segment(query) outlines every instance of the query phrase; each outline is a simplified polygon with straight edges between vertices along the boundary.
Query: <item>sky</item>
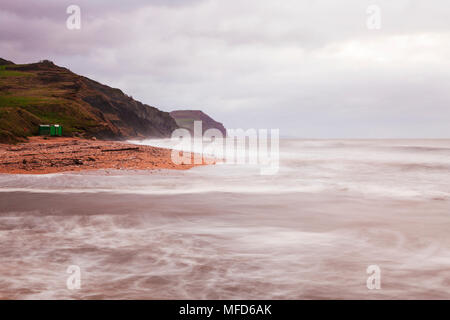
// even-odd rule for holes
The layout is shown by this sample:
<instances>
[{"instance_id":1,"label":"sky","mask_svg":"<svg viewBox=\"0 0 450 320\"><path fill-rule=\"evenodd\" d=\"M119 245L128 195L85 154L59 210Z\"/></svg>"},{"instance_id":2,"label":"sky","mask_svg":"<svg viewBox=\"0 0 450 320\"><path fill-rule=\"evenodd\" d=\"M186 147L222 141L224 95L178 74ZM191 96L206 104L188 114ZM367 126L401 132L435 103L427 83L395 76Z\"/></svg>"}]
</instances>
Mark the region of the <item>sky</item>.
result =
<instances>
[{"instance_id":1,"label":"sky","mask_svg":"<svg viewBox=\"0 0 450 320\"><path fill-rule=\"evenodd\" d=\"M114 0L30 1L2 0L0 4L0 57L19 63L27 63L48 59L75 72L121 90L138 100L166 111L181 109L201 109L228 128L280 129L280 135L307 138L450 138L450 2L446 0L342 0L165 0ZM78 5L81 10L81 29L67 29L66 21L70 15L65 11L69 5ZM378 12L370 11L374 5Z\"/></svg>"}]
</instances>

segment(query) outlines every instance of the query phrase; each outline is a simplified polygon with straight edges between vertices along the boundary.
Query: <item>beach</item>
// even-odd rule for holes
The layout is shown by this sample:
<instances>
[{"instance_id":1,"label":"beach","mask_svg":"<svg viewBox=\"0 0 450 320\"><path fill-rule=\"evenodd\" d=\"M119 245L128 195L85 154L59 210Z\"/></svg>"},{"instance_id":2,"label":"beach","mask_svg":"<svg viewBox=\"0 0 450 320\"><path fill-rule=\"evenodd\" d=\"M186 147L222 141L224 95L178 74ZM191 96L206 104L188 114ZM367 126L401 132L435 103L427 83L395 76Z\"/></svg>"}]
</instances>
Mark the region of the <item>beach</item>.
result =
<instances>
[{"instance_id":1,"label":"beach","mask_svg":"<svg viewBox=\"0 0 450 320\"><path fill-rule=\"evenodd\" d=\"M149 146L140 146L124 142L81 139L77 138L55 137L48 138L44 137L30 137L28 142L15 145L0 144L0 173L15 174L44 174L62 172L105 169L134 170L174 169L185 170L194 166L189 164L175 165L171 159L171 150Z\"/></svg>"}]
</instances>

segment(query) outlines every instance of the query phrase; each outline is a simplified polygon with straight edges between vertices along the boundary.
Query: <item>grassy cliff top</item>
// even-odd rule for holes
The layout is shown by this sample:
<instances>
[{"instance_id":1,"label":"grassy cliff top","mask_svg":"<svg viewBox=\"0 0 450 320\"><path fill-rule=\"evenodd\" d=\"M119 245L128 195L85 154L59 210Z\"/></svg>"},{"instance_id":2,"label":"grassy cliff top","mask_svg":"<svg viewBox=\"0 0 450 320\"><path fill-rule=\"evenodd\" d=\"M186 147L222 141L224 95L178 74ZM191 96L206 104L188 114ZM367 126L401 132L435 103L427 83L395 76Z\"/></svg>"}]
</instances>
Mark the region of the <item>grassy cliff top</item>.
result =
<instances>
[{"instance_id":1,"label":"grassy cliff top","mask_svg":"<svg viewBox=\"0 0 450 320\"><path fill-rule=\"evenodd\" d=\"M49 61L27 64L15 64L10 61L0 58L0 143L13 143L25 140L30 136L38 134L39 124L59 124L63 126L63 135L68 136L78 135L88 137L94 136L102 139L124 139L134 137L165 137L178 127L169 114L135 100L125 94L119 89L112 88L76 74L65 68L60 67Z\"/></svg>"}]
</instances>

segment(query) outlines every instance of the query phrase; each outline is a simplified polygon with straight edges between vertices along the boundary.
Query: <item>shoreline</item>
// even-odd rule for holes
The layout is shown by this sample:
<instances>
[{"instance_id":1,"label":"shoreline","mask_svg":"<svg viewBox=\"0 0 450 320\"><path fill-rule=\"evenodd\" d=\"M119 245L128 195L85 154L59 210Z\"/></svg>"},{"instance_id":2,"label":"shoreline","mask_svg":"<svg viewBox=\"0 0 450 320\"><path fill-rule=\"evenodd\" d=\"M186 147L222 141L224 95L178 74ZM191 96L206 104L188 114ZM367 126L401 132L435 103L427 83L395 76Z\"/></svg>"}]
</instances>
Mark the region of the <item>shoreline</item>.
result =
<instances>
[{"instance_id":1,"label":"shoreline","mask_svg":"<svg viewBox=\"0 0 450 320\"><path fill-rule=\"evenodd\" d=\"M173 163L171 159L171 149L132 144L127 142L116 141L90 140L80 138L62 137L47 137L36 136L29 138L28 142L16 144L17 145L0 144L0 174L45 174L106 169L125 170L148 170L161 169L186 170L203 164L186 164L178 165Z\"/></svg>"}]
</instances>

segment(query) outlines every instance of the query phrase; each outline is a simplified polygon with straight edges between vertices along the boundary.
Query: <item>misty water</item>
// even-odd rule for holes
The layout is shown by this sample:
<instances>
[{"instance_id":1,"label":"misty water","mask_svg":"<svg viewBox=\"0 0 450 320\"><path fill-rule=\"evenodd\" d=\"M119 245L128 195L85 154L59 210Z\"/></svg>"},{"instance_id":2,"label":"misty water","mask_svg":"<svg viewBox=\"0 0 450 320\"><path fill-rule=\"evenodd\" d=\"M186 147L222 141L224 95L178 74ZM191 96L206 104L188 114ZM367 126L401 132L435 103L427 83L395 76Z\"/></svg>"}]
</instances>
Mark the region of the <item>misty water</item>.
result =
<instances>
[{"instance_id":1,"label":"misty water","mask_svg":"<svg viewBox=\"0 0 450 320\"><path fill-rule=\"evenodd\" d=\"M450 140L301 140L288 139L280 141L280 169L276 175L261 175L258 166L222 164L198 167L185 171L119 171L113 170L41 175L0 175L0 298L49 298L226 299L295 299L336 298L340 299L417 298L450 298ZM367 267L375 264L381 269L381 289L372 291L367 288ZM69 290L66 285L70 264L81 268L81 290ZM162 141L147 141L143 143L161 145Z\"/></svg>"}]
</instances>

